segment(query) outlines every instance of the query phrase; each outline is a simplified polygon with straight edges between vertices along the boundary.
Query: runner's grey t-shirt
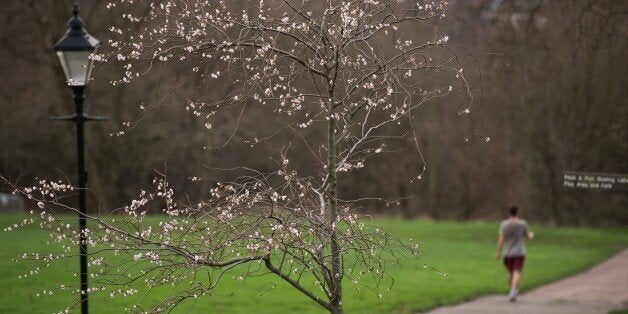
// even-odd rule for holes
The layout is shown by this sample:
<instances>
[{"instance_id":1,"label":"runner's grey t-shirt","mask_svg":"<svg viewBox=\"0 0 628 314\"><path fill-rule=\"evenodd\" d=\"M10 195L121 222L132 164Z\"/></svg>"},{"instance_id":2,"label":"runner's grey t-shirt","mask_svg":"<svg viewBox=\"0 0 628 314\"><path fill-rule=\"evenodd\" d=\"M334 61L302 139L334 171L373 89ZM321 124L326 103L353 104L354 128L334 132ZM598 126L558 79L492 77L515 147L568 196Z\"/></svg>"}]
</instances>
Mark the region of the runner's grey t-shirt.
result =
<instances>
[{"instance_id":1,"label":"runner's grey t-shirt","mask_svg":"<svg viewBox=\"0 0 628 314\"><path fill-rule=\"evenodd\" d=\"M500 226L499 231L504 237L503 256L508 257L525 256L524 238L527 236L528 230L528 226L526 221L522 219L513 220L507 219L501 222Z\"/></svg>"}]
</instances>

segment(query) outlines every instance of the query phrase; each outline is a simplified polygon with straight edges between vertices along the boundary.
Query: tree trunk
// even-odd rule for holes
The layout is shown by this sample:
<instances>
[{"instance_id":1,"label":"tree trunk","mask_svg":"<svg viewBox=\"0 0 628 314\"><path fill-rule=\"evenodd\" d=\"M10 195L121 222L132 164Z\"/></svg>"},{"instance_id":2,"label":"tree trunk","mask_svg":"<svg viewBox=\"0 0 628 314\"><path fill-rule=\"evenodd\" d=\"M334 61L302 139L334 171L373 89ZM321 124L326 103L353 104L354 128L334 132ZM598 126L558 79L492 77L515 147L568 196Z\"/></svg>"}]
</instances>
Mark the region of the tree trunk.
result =
<instances>
[{"instance_id":1,"label":"tree trunk","mask_svg":"<svg viewBox=\"0 0 628 314\"><path fill-rule=\"evenodd\" d=\"M337 194L336 160L335 125L335 119L333 115L333 104L330 102L330 111L328 123L328 145L327 168L329 179L328 192L327 190L330 214L330 240L332 261L331 296L330 304L328 309L331 313L338 314L343 313L342 300L342 288L341 283L343 275L342 268L342 259L340 247L338 241L338 228L337 221L338 217Z\"/></svg>"}]
</instances>

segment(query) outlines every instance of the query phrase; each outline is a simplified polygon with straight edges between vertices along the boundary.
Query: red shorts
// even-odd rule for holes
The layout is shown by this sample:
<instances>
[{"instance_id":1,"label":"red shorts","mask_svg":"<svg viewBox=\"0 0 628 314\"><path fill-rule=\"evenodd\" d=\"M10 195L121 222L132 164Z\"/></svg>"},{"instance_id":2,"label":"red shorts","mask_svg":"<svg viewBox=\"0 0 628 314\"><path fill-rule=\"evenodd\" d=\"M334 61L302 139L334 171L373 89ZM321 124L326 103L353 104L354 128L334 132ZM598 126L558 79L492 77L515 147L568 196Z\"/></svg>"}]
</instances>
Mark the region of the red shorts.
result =
<instances>
[{"instance_id":1,"label":"red shorts","mask_svg":"<svg viewBox=\"0 0 628 314\"><path fill-rule=\"evenodd\" d=\"M504 259L504 263L509 272L517 271L521 271L523 267L525 258L525 256L518 256L514 257L505 257Z\"/></svg>"}]
</instances>

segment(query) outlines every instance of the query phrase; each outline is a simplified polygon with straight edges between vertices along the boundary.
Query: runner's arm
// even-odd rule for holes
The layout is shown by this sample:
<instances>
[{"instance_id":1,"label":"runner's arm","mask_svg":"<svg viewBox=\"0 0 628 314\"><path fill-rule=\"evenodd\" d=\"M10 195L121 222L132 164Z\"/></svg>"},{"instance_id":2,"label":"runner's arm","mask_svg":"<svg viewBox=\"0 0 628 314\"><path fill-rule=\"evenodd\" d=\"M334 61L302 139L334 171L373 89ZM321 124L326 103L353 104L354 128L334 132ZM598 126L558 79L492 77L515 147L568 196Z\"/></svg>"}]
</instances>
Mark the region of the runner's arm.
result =
<instances>
[{"instance_id":1,"label":"runner's arm","mask_svg":"<svg viewBox=\"0 0 628 314\"><path fill-rule=\"evenodd\" d=\"M504 240L504 237L502 232L500 232L498 237L497 246L497 251L495 257L497 259L499 259L501 256Z\"/></svg>"},{"instance_id":2,"label":"runner's arm","mask_svg":"<svg viewBox=\"0 0 628 314\"><path fill-rule=\"evenodd\" d=\"M525 233L526 237L527 235L527 239L533 239L534 237L534 232L530 231L528 225L526 221L524 219Z\"/></svg>"}]
</instances>

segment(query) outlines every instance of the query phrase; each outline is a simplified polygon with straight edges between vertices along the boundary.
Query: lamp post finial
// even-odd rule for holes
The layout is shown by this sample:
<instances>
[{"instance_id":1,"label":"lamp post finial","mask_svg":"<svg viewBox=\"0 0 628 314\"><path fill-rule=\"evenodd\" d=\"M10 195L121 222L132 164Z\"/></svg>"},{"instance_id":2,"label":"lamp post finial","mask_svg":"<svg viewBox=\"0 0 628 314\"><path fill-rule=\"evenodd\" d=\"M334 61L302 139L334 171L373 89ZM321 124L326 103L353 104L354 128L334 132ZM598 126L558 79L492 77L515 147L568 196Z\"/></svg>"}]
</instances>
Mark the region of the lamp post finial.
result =
<instances>
[{"instance_id":1,"label":"lamp post finial","mask_svg":"<svg viewBox=\"0 0 628 314\"><path fill-rule=\"evenodd\" d=\"M73 5L72 12L75 18L78 17L79 10L78 8L78 4L75 2Z\"/></svg>"}]
</instances>

